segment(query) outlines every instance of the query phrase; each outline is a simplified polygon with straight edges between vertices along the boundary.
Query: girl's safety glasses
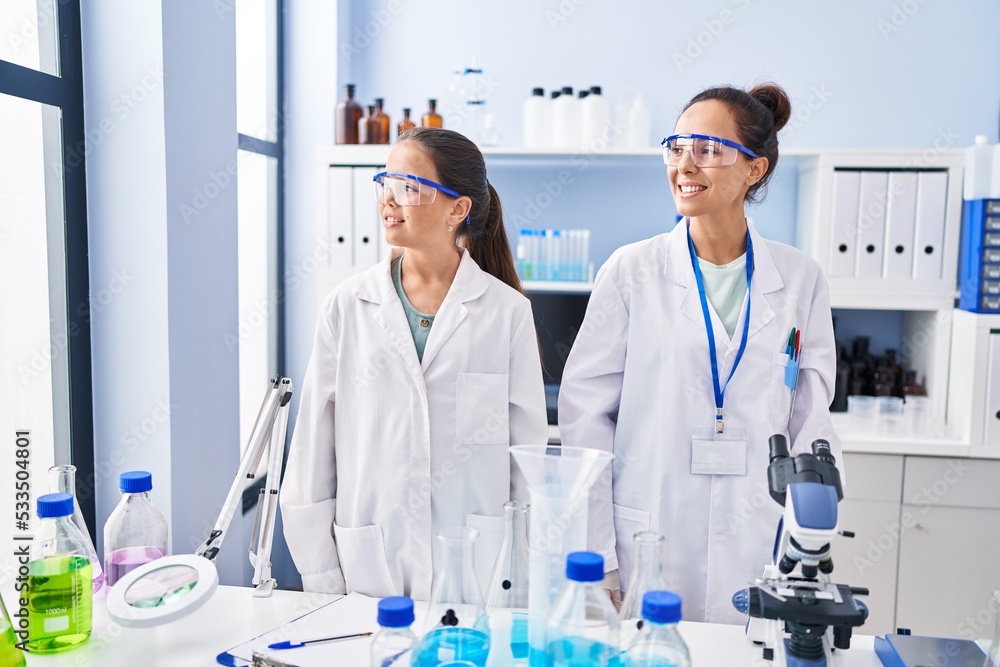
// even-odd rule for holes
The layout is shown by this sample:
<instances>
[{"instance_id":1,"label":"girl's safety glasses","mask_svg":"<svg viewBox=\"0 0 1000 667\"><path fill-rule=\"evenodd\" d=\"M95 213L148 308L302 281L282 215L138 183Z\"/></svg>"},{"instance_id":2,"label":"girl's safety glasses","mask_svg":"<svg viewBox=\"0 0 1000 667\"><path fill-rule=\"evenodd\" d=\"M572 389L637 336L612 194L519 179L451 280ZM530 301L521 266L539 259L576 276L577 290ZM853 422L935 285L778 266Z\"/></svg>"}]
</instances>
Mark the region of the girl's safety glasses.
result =
<instances>
[{"instance_id":1,"label":"girl's safety glasses","mask_svg":"<svg viewBox=\"0 0 1000 667\"><path fill-rule=\"evenodd\" d=\"M752 159L759 156L749 149L733 141L713 136L698 134L670 135L662 141L664 163L668 166L675 167L679 165L685 150L689 150L694 164L700 168L708 168L729 166L735 163L740 151Z\"/></svg>"},{"instance_id":2,"label":"girl's safety glasses","mask_svg":"<svg viewBox=\"0 0 1000 667\"><path fill-rule=\"evenodd\" d=\"M462 196L453 190L433 181L414 175L396 172L382 172L375 175L373 179L376 199L378 203L383 204L387 203L387 193L390 193L396 204L403 206L414 206L431 204L434 200L438 191L453 197Z\"/></svg>"}]
</instances>

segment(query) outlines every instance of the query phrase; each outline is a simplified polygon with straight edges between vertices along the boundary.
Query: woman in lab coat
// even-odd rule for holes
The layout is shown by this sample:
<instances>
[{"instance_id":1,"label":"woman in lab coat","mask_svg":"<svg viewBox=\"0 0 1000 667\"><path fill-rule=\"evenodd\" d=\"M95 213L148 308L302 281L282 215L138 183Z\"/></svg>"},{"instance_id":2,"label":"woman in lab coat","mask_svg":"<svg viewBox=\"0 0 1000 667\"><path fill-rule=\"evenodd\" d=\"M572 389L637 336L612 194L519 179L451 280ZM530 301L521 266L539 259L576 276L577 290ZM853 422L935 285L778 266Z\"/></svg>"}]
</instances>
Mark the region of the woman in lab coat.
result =
<instances>
[{"instance_id":1,"label":"woman in lab coat","mask_svg":"<svg viewBox=\"0 0 1000 667\"><path fill-rule=\"evenodd\" d=\"M678 212L684 217L671 232L618 249L599 271L583 324L565 366L559 401L560 429L563 445L601 448L614 453L615 459L603 482L595 486L590 513L591 545L606 556L607 588L627 587L632 575L634 533L651 528L666 535L664 575L668 586L683 596L686 620L743 623L747 619L732 608L731 596L761 574L770 556L781 508L767 495L768 438L775 433L789 434L794 454L807 451L815 438L828 439L839 462L841 450L828 413L834 388L835 350L828 285L816 262L795 248L763 238L745 216L744 205L759 200L778 159L777 133L790 117L790 102L781 87L765 84L748 92L728 87L705 90L688 103L665 146L668 180ZM795 399L785 381L789 335L793 327L800 330L800 368Z\"/></svg>"},{"instance_id":2,"label":"woman in lab coat","mask_svg":"<svg viewBox=\"0 0 1000 667\"><path fill-rule=\"evenodd\" d=\"M354 591L373 596L405 595L429 599L437 531L445 527L468 526L480 531L475 551L480 578L487 578L503 537L503 504L513 497L527 498L512 487L510 445L547 443L547 424L542 376L531 305L521 290L503 223L499 197L488 181L483 156L472 142L454 131L420 128L407 132L389 155L386 171L376 177L376 196L388 244L395 247L381 263L339 285L326 299L319 314L311 359L306 374L280 502L285 536L306 590L339 593Z\"/></svg>"}]
</instances>

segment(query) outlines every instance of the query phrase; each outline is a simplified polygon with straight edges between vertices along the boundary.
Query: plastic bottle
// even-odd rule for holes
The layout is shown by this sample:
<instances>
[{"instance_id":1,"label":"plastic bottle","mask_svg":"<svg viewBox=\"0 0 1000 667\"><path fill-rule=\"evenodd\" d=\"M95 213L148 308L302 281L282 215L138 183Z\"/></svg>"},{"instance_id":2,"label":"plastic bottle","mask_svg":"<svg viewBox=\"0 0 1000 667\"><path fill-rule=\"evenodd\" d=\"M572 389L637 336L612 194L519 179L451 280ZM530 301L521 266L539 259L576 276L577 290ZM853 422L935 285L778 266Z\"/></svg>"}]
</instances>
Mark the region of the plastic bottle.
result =
<instances>
[{"instance_id":1,"label":"plastic bottle","mask_svg":"<svg viewBox=\"0 0 1000 667\"><path fill-rule=\"evenodd\" d=\"M582 102L581 147L586 150L593 150L598 147L602 147L601 141L604 132L610 122L610 108L607 100L602 94L601 86L592 86L589 94ZM606 143L602 146L606 148Z\"/></svg>"},{"instance_id":2,"label":"plastic bottle","mask_svg":"<svg viewBox=\"0 0 1000 667\"><path fill-rule=\"evenodd\" d=\"M681 619L681 598L672 592L664 591L652 591L644 594L642 608L643 626L628 649L626 663L630 667L690 667L691 661L688 649L678 630L677 624Z\"/></svg>"},{"instance_id":3,"label":"plastic bottle","mask_svg":"<svg viewBox=\"0 0 1000 667\"><path fill-rule=\"evenodd\" d=\"M572 86L563 88L560 96L552 102L553 119L551 132L553 138L552 147L558 149L575 149L579 147L581 128L580 101L574 97Z\"/></svg>"},{"instance_id":4,"label":"plastic bottle","mask_svg":"<svg viewBox=\"0 0 1000 667\"><path fill-rule=\"evenodd\" d=\"M391 127L390 118L384 109L384 98L375 98L375 116L378 120L380 124L380 143L385 144L390 144L390 129Z\"/></svg>"},{"instance_id":5,"label":"plastic bottle","mask_svg":"<svg viewBox=\"0 0 1000 667\"><path fill-rule=\"evenodd\" d=\"M28 565L28 589L27 596L29 609L27 649L31 652L53 653L69 649L88 640L92 630L92 565L83 535L71 519L74 509L73 495L64 493L42 495L37 500L37 513L41 520L30 550L31 555Z\"/></svg>"},{"instance_id":6,"label":"plastic bottle","mask_svg":"<svg viewBox=\"0 0 1000 667\"><path fill-rule=\"evenodd\" d=\"M526 99L523 105L522 117L524 137L524 146L528 148L545 148L549 146L552 115L550 106L551 102L546 99L543 88L533 88L531 96Z\"/></svg>"},{"instance_id":7,"label":"plastic bottle","mask_svg":"<svg viewBox=\"0 0 1000 667\"><path fill-rule=\"evenodd\" d=\"M411 113L411 108L403 108L403 119L398 123L397 130L397 138L405 132L417 126L410 119Z\"/></svg>"},{"instance_id":8,"label":"plastic bottle","mask_svg":"<svg viewBox=\"0 0 1000 667\"><path fill-rule=\"evenodd\" d=\"M513 624L513 616L511 612L503 610L498 610L489 615L490 641L490 648L485 667L514 667L515 663L511 639Z\"/></svg>"},{"instance_id":9,"label":"plastic bottle","mask_svg":"<svg viewBox=\"0 0 1000 667\"><path fill-rule=\"evenodd\" d=\"M483 124L483 128L481 136L481 145L485 147L497 146L499 143L499 132L496 127L495 116L491 111L484 114Z\"/></svg>"},{"instance_id":10,"label":"plastic bottle","mask_svg":"<svg viewBox=\"0 0 1000 667\"><path fill-rule=\"evenodd\" d=\"M629 109L628 134L628 148L633 149L641 149L648 148L650 144L650 136L651 128L649 111L643 102L641 96L637 96L633 102Z\"/></svg>"},{"instance_id":11,"label":"plastic bottle","mask_svg":"<svg viewBox=\"0 0 1000 667\"><path fill-rule=\"evenodd\" d=\"M366 106L367 113L358 123L358 143L363 144L377 144L381 143L381 121L375 116L375 106Z\"/></svg>"},{"instance_id":12,"label":"plastic bottle","mask_svg":"<svg viewBox=\"0 0 1000 667\"><path fill-rule=\"evenodd\" d=\"M429 108L428 112L424 114L421 120L421 126L424 127L443 128L443 119L437 112L437 103L436 99L430 99L428 102Z\"/></svg>"},{"instance_id":13,"label":"plastic bottle","mask_svg":"<svg viewBox=\"0 0 1000 667\"><path fill-rule=\"evenodd\" d=\"M17 648L18 641L5 606L4 607L2 599L0 599L0 667L24 667L26 664L24 652Z\"/></svg>"},{"instance_id":14,"label":"plastic bottle","mask_svg":"<svg viewBox=\"0 0 1000 667\"><path fill-rule=\"evenodd\" d=\"M410 659L406 654L411 651L417 639L411 628L414 621L414 605L411 598L402 596L384 598L378 602L377 622L381 629L375 634L371 647L371 667L386 667L407 665Z\"/></svg>"},{"instance_id":15,"label":"plastic bottle","mask_svg":"<svg viewBox=\"0 0 1000 667\"><path fill-rule=\"evenodd\" d=\"M988 137L984 135L977 135L972 146L967 147L965 153L965 163L963 193L963 199L968 200L982 199L990 197L994 149L988 143Z\"/></svg>"},{"instance_id":16,"label":"plastic bottle","mask_svg":"<svg viewBox=\"0 0 1000 667\"><path fill-rule=\"evenodd\" d=\"M618 667L620 660L618 615L608 596L600 587L604 574L604 559L600 554L589 552L573 552L568 555L566 569L567 582L550 609L546 624L546 664L550 667L575 667L579 665L589 665L595 667Z\"/></svg>"},{"instance_id":17,"label":"plastic bottle","mask_svg":"<svg viewBox=\"0 0 1000 667\"><path fill-rule=\"evenodd\" d=\"M90 536L88 528L76 497L75 482L76 467L72 465L57 465L49 468L49 489L51 493L67 493L74 497L74 511L72 519L74 523L79 530L88 548L92 567L91 571L93 580L92 591L96 594L103 586L105 582L105 577L101 562Z\"/></svg>"},{"instance_id":18,"label":"plastic bottle","mask_svg":"<svg viewBox=\"0 0 1000 667\"><path fill-rule=\"evenodd\" d=\"M151 473L144 471L133 471L120 474L119 485L122 496L105 525L104 534L105 568L107 585L112 586L129 572L150 561L166 556L168 548L168 525L163 515L150 500L152 485Z\"/></svg>"},{"instance_id":19,"label":"plastic bottle","mask_svg":"<svg viewBox=\"0 0 1000 667\"><path fill-rule=\"evenodd\" d=\"M355 90L355 84L345 84L345 98L338 102L335 113L335 136L337 144L358 144L358 123L362 116L362 107L354 100Z\"/></svg>"}]
</instances>

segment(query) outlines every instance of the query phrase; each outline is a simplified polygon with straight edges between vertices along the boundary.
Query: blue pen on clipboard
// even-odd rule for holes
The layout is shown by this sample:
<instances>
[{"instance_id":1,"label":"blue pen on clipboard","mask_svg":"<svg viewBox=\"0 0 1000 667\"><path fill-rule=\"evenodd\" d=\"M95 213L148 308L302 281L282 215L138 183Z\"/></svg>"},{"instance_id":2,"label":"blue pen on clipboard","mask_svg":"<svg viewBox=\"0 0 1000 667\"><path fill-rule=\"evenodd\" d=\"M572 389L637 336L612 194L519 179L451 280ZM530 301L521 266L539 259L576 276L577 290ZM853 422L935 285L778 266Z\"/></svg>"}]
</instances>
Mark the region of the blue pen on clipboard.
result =
<instances>
[{"instance_id":1,"label":"blue pen on clipboard","mask_svg":"<svg viewBox=\"0 0 1000 667\"><path fill-rule=\"evenodd\" d=\"M788 419L790 420L793 409L799 371L801 352L801 330L792 327L786 347L786 353L788 357L785 374L785 385L791 389L791 396Z\"/></svg>"},{"instance_id":2,"label":"blue pen on clipboard","mask_svg":"<svg viewBox=\"0 0 1000 667\"><path fill-rule=\"evenodd\" d=\"M316 643L372 636L373 632L365 632L315 639L300 642L290 641L284 641L268 645L268 649L276 650L297 648Z\"/></svg>"}]
</instances>

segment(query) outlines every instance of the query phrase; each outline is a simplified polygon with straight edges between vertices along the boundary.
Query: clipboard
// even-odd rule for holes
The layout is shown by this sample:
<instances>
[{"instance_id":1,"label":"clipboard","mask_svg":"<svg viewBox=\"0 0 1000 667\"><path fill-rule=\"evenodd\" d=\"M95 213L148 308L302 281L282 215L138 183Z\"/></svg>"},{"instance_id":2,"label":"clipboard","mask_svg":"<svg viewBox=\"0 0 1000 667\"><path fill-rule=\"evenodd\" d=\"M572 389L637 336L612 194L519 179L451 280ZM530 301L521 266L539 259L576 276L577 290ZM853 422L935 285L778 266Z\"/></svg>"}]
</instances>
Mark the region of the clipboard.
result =
<instances>
[{"instance_id":1,"label":"clipboard","mask_svg":"<svg viewBox=\"0 0 1000 667\"><path fill-rule=\"evenodd\" d=\"M368 664L372 637L360 638L323 643L293 649L269 650L268 645L282 641L318 638L339 634L349 634L359 632L377 631L377 608L379 599L355 593L350 593L302 615L289 622L220 653L216 657L217 662L228 667L250 667L253 663L253 655L255 651L268 657L299 667L326 667L331 664L358 665Z\"/></svg>"}]
</instances>

